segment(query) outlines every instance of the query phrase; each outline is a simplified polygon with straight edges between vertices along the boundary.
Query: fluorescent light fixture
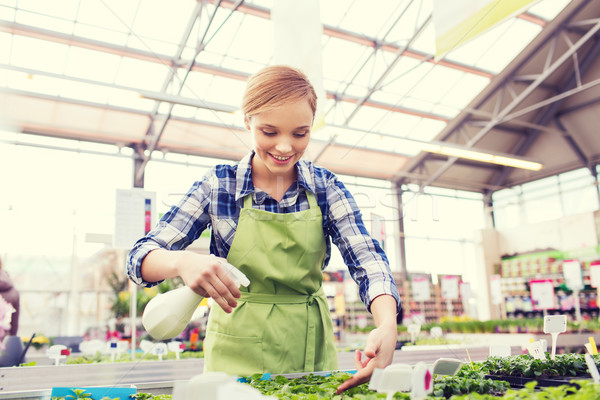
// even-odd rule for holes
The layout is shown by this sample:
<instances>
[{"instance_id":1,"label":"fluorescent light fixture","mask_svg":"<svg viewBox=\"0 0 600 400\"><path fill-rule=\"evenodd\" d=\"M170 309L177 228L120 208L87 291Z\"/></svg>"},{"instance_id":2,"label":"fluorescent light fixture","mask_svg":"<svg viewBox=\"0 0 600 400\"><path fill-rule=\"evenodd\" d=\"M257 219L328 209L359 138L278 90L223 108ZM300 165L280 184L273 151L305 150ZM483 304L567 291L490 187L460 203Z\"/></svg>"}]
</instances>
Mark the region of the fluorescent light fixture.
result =
<instances>
[{"instance_id":1,"label":"fluorescent light fixture","mask_svg":"<svg viewBox=\"0 0 600 400\"><path fill-rule=\"evenodd\" d=\"M528 159L512 155L490 151L482 151L469 147L454 145L441 142L430 142L423 145L422 150L428 152L440 154L448 156L489 163L536 171L540 170L543 166L542 164Z\"/></svg>"},{"instance_id":2,"label":"fluorescent light fixture","mask_svg":"<svg viewBox=\"0 0 600 400\"><path fill-rule=\"evenodd\" d=\"M401 149L403 146L407 148L422 151L481 162L537 171L543 167L543 164L525 158L505 153L479 150L472 147L461 146L446 142L434 141L429 142L410 138L402 137L386 133L376 132L368 132L350 128L331 125L327 125L316 130L319 134L332 135L339 137L343 137L344 133L351 135L355 137L364 138L368 134L377 135L395 139L398 144L397 148Z\"/></svg>"},{"instance_id":3,"label":"fluorescent light fixture","mask_svg":"<svg viewBox=\"0 0 600 400\"><path fill-rule=\"evenodd\" d=\"M204 100L183 97L178 95L172 95L159 92L145 91L139 90L138 93L141 98L175 104L177 104L211 110L221 112L230 113L234 113L240 108L233 106L203 101Z\"/></svg>"}]
</instances>

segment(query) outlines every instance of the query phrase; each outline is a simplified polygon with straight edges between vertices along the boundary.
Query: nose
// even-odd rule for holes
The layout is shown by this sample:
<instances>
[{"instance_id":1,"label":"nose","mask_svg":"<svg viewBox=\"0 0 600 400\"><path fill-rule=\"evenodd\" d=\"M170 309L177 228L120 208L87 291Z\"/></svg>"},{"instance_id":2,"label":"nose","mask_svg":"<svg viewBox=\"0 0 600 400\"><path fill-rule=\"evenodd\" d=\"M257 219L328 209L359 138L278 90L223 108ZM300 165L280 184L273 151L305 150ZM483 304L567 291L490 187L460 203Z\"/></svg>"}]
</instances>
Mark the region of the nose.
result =
<instances>
[{"instance_id":1,"label":"nose","mask_svg":"<svg viewBox=\"0 0 600 400\"><path fill-rule=\"evenodd\" d=\"M291 142L288 138L283 137L277 142L275 147L278 152L283 155L290 153L292 151L292 147Z\"/></svg>"}]
</instances>

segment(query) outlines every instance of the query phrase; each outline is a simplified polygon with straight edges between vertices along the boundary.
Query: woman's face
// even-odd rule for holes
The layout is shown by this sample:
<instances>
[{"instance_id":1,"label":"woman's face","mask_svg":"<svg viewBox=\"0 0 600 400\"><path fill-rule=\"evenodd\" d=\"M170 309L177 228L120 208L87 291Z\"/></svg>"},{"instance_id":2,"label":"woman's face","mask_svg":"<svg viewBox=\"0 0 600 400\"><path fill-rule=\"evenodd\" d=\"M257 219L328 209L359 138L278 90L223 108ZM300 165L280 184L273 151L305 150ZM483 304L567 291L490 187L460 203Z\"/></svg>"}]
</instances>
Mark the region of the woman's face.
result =
<instances>
[{"instance_id":1,"label":"woman's face","mask_svg":"<svg viewBox=\"0 0 600 400\"><path fill-rule=\"evenodd\" d=\"M245 126L252 132L255 154L253 161L253 167L258 169L259 173L267 173L275 177L287 177L295 172L295 164L301 158L309 143L311 127L313 119L313 113L307 99L285 104L275 109L267 111L245 118Z\"/></svg>"}]
</instances>

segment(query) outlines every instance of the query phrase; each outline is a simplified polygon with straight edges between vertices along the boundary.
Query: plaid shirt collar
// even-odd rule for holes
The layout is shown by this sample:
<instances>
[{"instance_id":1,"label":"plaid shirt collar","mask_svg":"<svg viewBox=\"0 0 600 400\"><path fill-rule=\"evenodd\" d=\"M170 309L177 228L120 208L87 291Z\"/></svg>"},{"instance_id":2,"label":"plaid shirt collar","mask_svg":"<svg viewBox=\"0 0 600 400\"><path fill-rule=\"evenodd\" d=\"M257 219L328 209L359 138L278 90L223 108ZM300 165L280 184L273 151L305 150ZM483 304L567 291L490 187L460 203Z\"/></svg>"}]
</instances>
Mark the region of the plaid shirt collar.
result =
<instances>
[{"instance_id":1,"label":"plaid shirt collar","mask_svg":"<svg viewBox=\"0 0 600 400\"><path fill-rule=\"evenodd\" d=\"M236 201L250 194L254 193L256 203L261 204L266 199L266 193L255 190L252 180L251 167L251 161L255 153L252 149L238 164L236 174L236 192L235 197ZM299 187L302 187L316 195L316 189L313 175L311 174L310 162L301 158L296 164L297 175L296 190L293 190L294 195L290 197L285 197L282 201L289 202L293 204L296 200Z\"/></svg>"}]
</instances>

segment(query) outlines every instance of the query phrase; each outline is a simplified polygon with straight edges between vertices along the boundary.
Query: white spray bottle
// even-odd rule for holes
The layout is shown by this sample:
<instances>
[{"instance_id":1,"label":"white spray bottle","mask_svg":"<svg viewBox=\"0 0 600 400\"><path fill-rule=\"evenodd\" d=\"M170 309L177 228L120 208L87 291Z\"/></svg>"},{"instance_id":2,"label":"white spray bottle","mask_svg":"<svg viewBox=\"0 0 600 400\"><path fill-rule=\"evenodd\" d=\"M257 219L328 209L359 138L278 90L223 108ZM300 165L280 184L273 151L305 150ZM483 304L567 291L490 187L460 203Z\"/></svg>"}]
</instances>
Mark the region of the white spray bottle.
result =
<instances>
[{"instance_id":1,"label":"white spray bottle","mask_svg":"<svg viewBox=\"0 0 600 400\"><path fill-rule=\"evenodd\" d=\"M202 301L203 297L195 292L187 286L184 286L159 295L149 301L144 310L142 318L142 324L146 330L154 339L159 340L171 339L177 336L183 331L190 321L194 312ZM247 277L240 271L232 265L221 261L221 265L237 286L242 286L247 287L250 283Z\"/></svg>"}]
</instances>

